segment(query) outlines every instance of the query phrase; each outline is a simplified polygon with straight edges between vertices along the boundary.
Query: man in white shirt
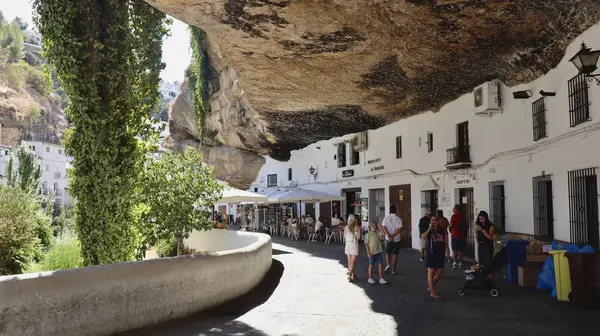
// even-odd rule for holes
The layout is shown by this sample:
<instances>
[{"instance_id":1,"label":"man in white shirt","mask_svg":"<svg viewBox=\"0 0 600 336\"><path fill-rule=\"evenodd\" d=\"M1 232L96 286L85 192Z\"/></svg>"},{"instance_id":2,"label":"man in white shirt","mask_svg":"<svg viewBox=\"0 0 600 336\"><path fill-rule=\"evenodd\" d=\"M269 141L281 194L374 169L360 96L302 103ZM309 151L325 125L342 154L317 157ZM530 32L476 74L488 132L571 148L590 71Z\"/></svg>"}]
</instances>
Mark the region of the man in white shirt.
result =
<instances>
[{"instance_id":1,"label":"man in white shirt","mask_svg":"<svg viewBox=\"0 0 600 336\"><path fill-rule=\"evenodd\" d=\"M396 215L396 209L393 204L390 208L390 214L384 218L382 224L383 230L385 234L386 246L386 259L387 265L384 271L389 271L391 268L391 274L395 274L395 272L398 260L398 254L400 246L400 233L403 226L401 218Z\"/></svg>"}]
</instances>

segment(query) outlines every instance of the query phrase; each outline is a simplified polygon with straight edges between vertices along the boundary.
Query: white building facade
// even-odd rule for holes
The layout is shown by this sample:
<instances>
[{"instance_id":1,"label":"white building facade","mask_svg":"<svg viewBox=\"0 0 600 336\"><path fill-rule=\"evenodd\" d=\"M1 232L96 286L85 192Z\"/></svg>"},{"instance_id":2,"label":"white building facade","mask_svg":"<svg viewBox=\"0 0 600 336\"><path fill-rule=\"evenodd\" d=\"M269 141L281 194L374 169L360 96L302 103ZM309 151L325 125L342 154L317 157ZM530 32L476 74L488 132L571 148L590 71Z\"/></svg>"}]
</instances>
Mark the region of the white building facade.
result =
<instances>
[{"instance_id":1,"label":"white building facade","mask_svg":"<svg viewBox=\"0 0 600 336\"><path fill-rule=\"evenodd\" d=\"M441 209L448 218L453 206L458 203L472 224L480 210L486 210L497 228L505 232L532 236L543 241L559 240L598 247L600 239L598 227L598 168L600 164L600 88L578 72L569 59L579 51L583 39L593 49L600 49L600 25L595 25L572 43L557 68L530 83L509 87L498 81L487 82L443 107L437 112L428 112L398 121L379 129L319 142L293 152L289 162L278 162L268 157L256 180L249 190L265 193L292 186L347 196L340 204L319 204L303 211L313 211L315 215L330 218L333 213L344 215L350 212L360 214L364 222L374 221L379 222L394 204L405 226L413 228L403 238L414 248L419 248L417 223L425 211ZM474 256L474 239L471 231L467 250ZM521 99L512 95L521 90Z\"/></svg>"},{"instance_id":2,"label":"white building facade","mask_svg":"<svg viewBox=\"0 0 600 336\"><path fill-rule=\"evenodd\" d=\"M73 158L66 155L63 146L56 144L38 141L22 141L21 145L30 149L40 158L40 163L42 171L42 190L44 194L52 193L54 195L57 205L63 205L67 206L71 205L71 199L68 193L69 180L67 176L67 171Z\"/></svg>"}]
</instances>

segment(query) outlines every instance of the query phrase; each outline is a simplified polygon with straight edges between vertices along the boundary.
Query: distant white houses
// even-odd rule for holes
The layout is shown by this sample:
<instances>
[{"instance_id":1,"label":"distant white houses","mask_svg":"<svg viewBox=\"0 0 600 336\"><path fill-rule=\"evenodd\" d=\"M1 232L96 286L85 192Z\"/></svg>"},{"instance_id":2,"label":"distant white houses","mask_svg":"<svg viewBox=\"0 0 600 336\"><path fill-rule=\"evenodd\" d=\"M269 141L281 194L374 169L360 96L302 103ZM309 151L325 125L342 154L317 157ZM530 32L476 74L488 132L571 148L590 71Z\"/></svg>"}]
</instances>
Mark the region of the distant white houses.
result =
<instances>
[{"instance_id":1,"label":"distant white houses","mask_svg":"<svg viewBox=\"0 0 600 336\"><path fill-rule=\"evenodd\" d=\"M71 205L71 198L67 191L69 184L69 180L67 177L67 171L73 158L66 155L63 145L39 141L22 141L22 146L26 147L33 151L40 159L40 163L42 171L42 190L44 194L54 194L57 205Z\"/></svg>"}]
</instances>

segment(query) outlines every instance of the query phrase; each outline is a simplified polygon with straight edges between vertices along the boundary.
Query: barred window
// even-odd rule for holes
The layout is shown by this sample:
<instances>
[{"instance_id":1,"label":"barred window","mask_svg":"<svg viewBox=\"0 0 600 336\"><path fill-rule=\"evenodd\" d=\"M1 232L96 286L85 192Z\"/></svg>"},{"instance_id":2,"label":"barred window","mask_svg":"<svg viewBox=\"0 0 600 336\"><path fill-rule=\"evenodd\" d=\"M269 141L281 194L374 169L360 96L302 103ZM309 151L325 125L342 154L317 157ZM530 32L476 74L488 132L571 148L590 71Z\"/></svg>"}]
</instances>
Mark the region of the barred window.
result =
<instances>
[{"instance_id":1,"label":"barred window","mask_svg":"<svg viewBox=\"0 0 600 336\"><path fill-rule=\"evenodd\" d=\"M570 126L573 127L590 120L589 107L588 86L586 79L585 74L579 74L568 81L569 103Z\"/></svg>"},{"instance_id":2,"label":"barred window","mask_svg":"<svg viewBox=\"0 0 600 336\"><path fill-rule=\"evenodd\" d=\"M547 137L546 124L547 124L546 119L546 113L545 98L543 97L532 103L533 130L533 140L536 141L543 138Z\"/></svg>"}]
</instances>

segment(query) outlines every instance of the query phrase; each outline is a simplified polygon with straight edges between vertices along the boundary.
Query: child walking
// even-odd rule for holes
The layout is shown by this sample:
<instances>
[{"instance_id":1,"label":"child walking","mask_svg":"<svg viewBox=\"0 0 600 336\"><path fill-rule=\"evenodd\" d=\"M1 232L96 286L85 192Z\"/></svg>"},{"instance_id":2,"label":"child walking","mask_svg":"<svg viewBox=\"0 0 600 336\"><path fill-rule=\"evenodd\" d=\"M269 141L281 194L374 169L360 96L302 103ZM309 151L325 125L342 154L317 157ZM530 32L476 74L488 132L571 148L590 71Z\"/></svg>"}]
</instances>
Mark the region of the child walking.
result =
<instances>
[{"instance_id":1,"label":"child walking","mask_svg":"<svg viewBox=\"0 0 600 336\"><path fill-rule=\"evenodd\" d=\"M368 283L375 284L376 282L373 278L373 270L376 265L378 267L379 277L379 284L385 284L388 282L383 279L383 272L382 253L383 251L378 226L376 223L372 222L370 225L370 229L365 238L365 244L369 258L368 277L369 275Z\"/></svg>"}]
</instances>

